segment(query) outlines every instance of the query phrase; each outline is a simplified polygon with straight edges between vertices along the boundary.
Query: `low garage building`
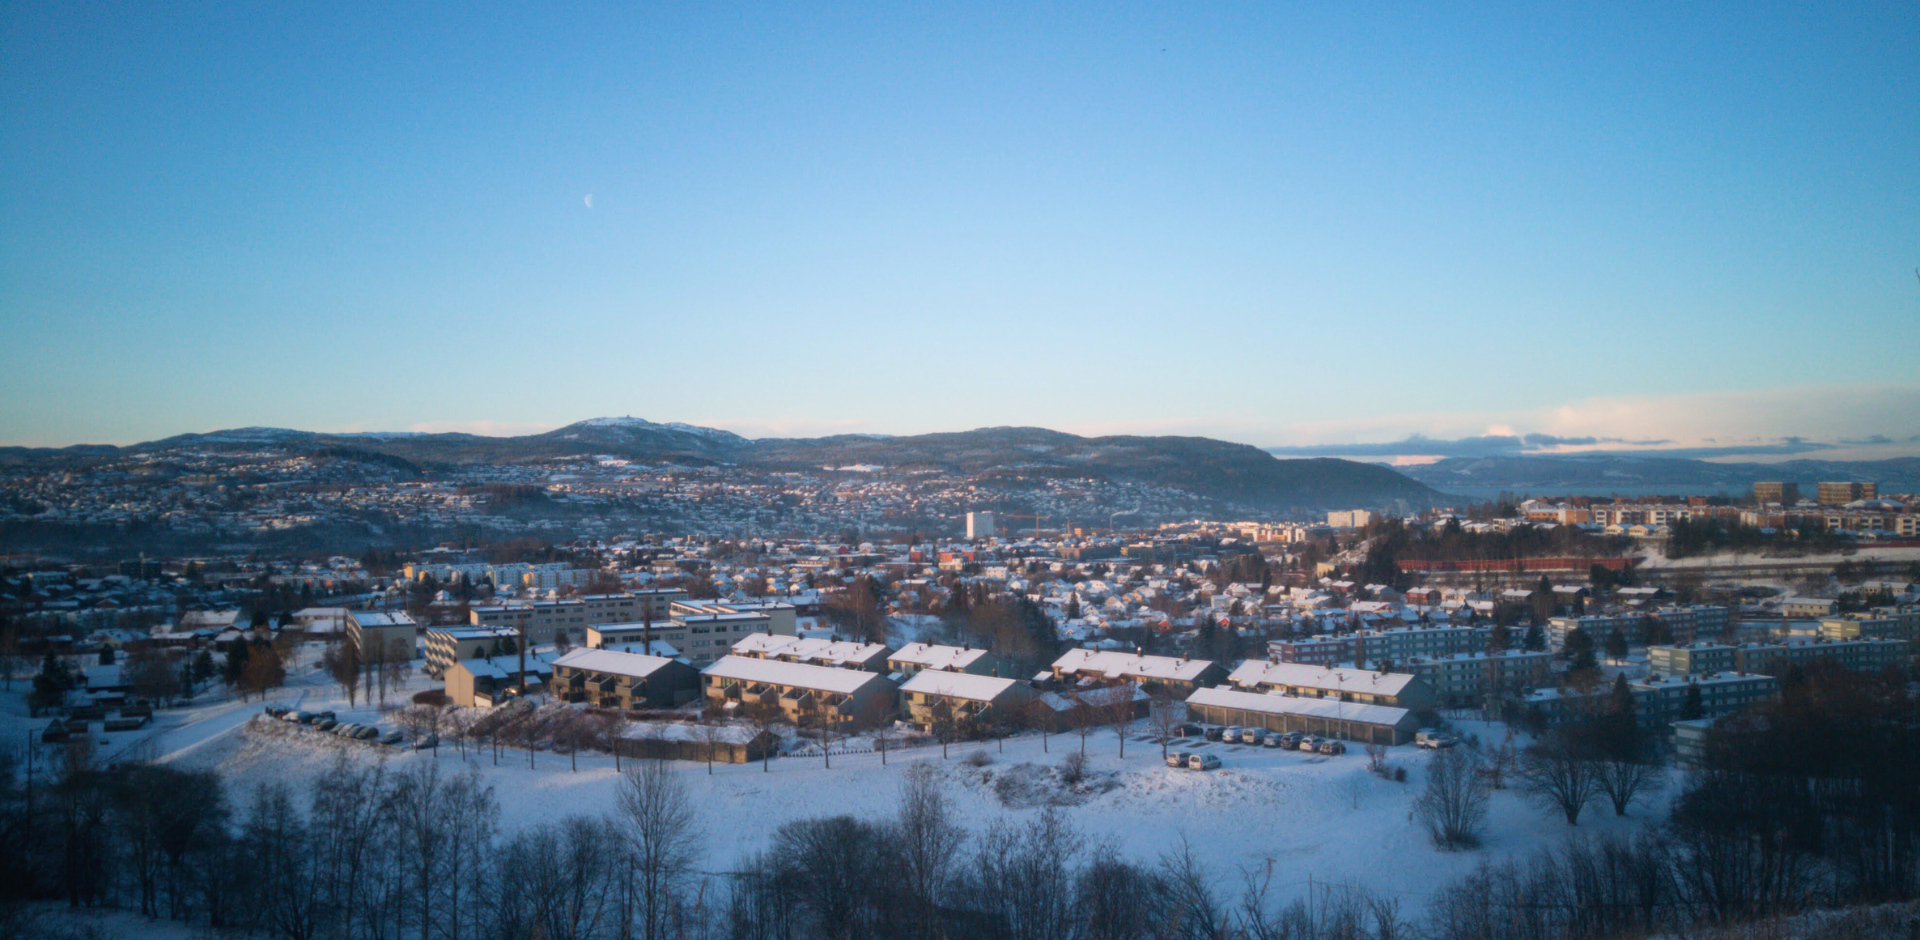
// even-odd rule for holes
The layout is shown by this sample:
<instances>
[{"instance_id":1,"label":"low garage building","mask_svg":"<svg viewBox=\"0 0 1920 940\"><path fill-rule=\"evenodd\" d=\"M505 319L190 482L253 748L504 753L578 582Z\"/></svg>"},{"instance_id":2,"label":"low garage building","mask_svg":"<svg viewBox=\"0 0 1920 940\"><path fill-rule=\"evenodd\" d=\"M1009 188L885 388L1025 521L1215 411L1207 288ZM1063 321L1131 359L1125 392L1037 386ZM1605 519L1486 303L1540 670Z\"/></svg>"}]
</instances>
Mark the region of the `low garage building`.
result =
<instances>
[{"instance_id":1,"label":"low garage building","mask_svg":"<svg viewBox=\"0 0 1920 940\"><path fill-rule=\"evenodd\" d=\"M1206 688L1195 691L1186 701L1190 716L1212 724L1251 726L1280 732L1293 731L1358 742L1394 745L1410 742L1420 723L1411 710L1393 706L1343 702L1337 699L1308 698L1272 693L1249 692L1225 688Z\"/></svg>"}]
</instances>

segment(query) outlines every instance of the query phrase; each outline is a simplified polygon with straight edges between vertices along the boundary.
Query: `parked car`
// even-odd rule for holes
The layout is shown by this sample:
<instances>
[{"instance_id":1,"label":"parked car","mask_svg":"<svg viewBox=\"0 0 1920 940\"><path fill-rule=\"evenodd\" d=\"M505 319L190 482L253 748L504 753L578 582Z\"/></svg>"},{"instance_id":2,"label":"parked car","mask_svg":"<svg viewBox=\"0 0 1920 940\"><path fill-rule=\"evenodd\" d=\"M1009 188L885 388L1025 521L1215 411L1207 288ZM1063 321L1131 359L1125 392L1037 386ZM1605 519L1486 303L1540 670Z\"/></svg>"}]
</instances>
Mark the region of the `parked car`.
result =
<instances>
[{"instance_id":1,"label":"parked car","mask_svg":"<svg viewBox=\"0 0 1920 940\"><path fill-rule=\"evenodd\" d=\"M1324 740L1316 736L1309 735L1302 738L1298 746L1299 750L1307 752L1314 752Z\"/></svg>"},{"instance_id":2,"label":"parked car","mask_svg":"<svg viewBox=\"0 0 1920 940\"><path fill-rule=\"evenodd\" d=\"M1240 726L1228 726L1223 732L1223 740L1228 743L1240 743L1245 729Z\"/></svg>"},{"instance_id":3,"label":"parked car","mask_svg":"<svg viewBox=\"0 0 1920 940\"><path fill-rule=\"evenodd\" d=\"M437 747L437 735L433 734L428 734L416 740L413 745L414 751Z\"/></svg>"},{"instance_id":4,"label":"parked car","mask_svg":"<svg viewBox=\"0 0 1920 940\"><path fill-rule=\"evenodd\" d=\"M1189 723L1184 723L1176 726L1173 730L1173 736L1182 738L1197 737L1201 737L1204 729L1201 725Z\"/></svg>"},{"instance_id":5,"label":"parked car","mask_svg":"<svg viewBox=\"0 0 1920 940\"><path fill-rule=\"evenodd\" d=\"M334 719L328 718L318 718L311 724L316 730L327 731L335 727L337 723Z\"/></svg>"},{"instance_id":6,"label":"parked car","mask_svg":"<svg viewBox=\"0 0 1920 940\"><path fill-rule=\"evenodd\" d=\"M356 732L359 726L351 723L338 723L330 731L337 736L350 737Z\"/></svg>"},{"instance_id":7,"label":"parked car","mask_svg":"<svg viewBox=\"0 0 1920 940\"><path fill-rule=\"evenodd\" d=\"M1189 757L1189 769L1207 771L1221 767L1221 761L1217 756L1209 754L1196 754Z\"/></svg>"},{"instance_id":8,"label":"parked car","mask_svg":"<svg viewBox=\"0 0 1920 940\"><path fill-rule=\"evenodd\" d=\"M287 721L304 724L310 724L316 717L308 712L297 710L290 710L282 716Z\"/></svg>"},{"instance_id":9,"label":"parked car","mask_svg":"<svg viewBox=\"0 0 1920 940\"><path fill-rule=\"evenodd\" d=\"M378 743L391 746L400 744L403 739L403 735L397 731L393 731L379 737Z\"/></svg>"},{"instance_id":10,"label":"parked car","mask_svg":"<svg viewBox=\"0 0 1920 940\"><path fill-rule=\"evenodd\" d=\"M1265 729L1258 727L1248 727L1243 730L1241 737L1242 742L1251 745L1261 745L1268 733Z\"/></svg>"},{"instance_id":11,"label":"parked car","mask_svg":"<svg viewBox=\"0 0 1920 940\"><path fill-rule=\"evenodd\" d=\"M1188 752L1180 751L1169 753L1166 758L1166 762L1169 767L1180 768L1184 768L1188 766L1190 759L1193 755Z\"/></svg>"},{"instance_id":12,"label":"parked car","mask_svg":"<svg viewBox=\"0 0 1920 940\"><path fill-rule=\"evenodd\" d=\"M271 704L266 706L264 710L267 715L277 718L284 716L289 711L289 707L281 704Z\"/></svg>"},{"instance_id":13,"label":"parked car","mask_svg":"<svg viewBox=\"0 0 1920 940\"><path fill-rule=\"evenodd\" d=\"M1459 741L1452 736L1435 730L1421 730L1416 733L1414 744L1418 747L1430 749L1441 749L1455 747Z\"/></svg>"},{"instance_id":14,"label":"parked car","mask_svg":"<svg viewBox=\"0 0 1920 940\"><path fill-rule=\"evenodd\" d=\"M1204 738L1209 741L1219 741L1223 740L1224 729L1218 726L1206 726L1204 729Z\"/></svg>"},{"instance_id":15,"label":"parked car","mask_svg":"<svg viewBox=\"0 0 1920 940\"><path fill-rule=\"evenodd\" d=\"M368 726L359 726L353 736L357 740L372 740L380 736L376 728Z\"/></svg>"},{"instance_id":16,"label":"parked car","mask_svg":"<svg viewBox=\"0 0 1920 940\"><path fill-rule=\"evenodd\" d=\"M1262 742L1262 746L1268 748L1280 748L1285 746L1284 741L1284 735L1276 733L1269 733Z\"/></svg>"},{"instance_id":17,"label":"parked car","mask_svg":"<svg viewBox=\"0 0 1920 940\"><path fill-rule=\"evenodd\" d=\"M1344 754L1346 750L1345 743L1337 740L1328 740L1322 742L1317 749L1318 753L1329 756L1336 756Z\"/></svg>"},{"instance_id":18,"label":"parked car","mask_svg":"<svg viewBox=\"0 0 1920 940\"><path fill-rule=\"evenodd\" d=\"M1300 742L1306 736L1301 732L1295 731L1291 731L1279 736L1280 746L1285 749L1298 749Z\"/></svg>"}]
</instances>

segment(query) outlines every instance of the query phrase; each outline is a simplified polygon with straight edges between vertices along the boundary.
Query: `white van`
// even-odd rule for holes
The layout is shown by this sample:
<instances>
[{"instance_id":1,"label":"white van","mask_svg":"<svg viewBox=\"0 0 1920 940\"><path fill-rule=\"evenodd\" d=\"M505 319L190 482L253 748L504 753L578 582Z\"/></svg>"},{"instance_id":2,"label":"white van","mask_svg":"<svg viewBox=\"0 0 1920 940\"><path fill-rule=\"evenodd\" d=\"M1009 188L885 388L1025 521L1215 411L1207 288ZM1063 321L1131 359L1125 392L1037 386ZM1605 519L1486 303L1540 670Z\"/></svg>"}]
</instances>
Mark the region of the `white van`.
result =
<instances>
[{"instance_id":1,"label":"white van","mask_svg":"<svg viewBox=\"0 0 1920 940\"><path fill-rule=\"evenodd\" d=\"M1189 769L1202 771L1216 769L1221 767L1221 761L1217 756L1210 754L1193 754L1189 760Z\"/></svg>"}]
</instances>

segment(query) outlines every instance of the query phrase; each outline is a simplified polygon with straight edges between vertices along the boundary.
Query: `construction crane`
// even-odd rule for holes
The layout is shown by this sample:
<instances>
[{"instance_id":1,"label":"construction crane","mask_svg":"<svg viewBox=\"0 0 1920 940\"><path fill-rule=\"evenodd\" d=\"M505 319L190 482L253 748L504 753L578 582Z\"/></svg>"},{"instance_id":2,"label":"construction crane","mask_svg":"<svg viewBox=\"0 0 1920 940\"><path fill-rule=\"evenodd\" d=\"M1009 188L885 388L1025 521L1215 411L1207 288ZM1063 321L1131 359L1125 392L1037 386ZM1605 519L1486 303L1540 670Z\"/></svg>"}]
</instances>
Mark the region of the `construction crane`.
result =
<instances>
[{"instance_id":1,"label":"construction crane","mask_svg":"<svg viewBox=\"0 0 1920 940\"><path fill-rule=\"evenodd\" d=\"M1034 523L1033 537L1038 539L1040 531L1040 523L1051 518L1047 516L1027 514L999 513L1000 515L1009 518L1032 519Z\"/></svg>"}]
</instances>

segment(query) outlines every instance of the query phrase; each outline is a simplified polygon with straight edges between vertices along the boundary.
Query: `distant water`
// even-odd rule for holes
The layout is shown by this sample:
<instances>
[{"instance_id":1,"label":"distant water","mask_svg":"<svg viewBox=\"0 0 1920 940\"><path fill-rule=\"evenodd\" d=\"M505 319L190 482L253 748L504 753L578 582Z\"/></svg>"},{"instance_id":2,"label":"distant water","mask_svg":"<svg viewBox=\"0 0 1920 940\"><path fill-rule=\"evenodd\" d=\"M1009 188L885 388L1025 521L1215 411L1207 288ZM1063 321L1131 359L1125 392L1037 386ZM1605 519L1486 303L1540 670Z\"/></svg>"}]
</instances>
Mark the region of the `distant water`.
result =
<instances>
[{"instance_id":1,"label":"distant water","mask_svg":"<svg viewBox=\"0 0 1920 940\"><path fill-rule=\"evenodd\" d=\"M1492 501L1505 492L1516 497L1554 498L1570 496L1610 496L1633 497L1664 495L1745 497L1750 491L1747 486L1723 484L1678 484L1569 486L1512 484L1504 486L1474 486L1436 485L1443 492L1476 500Z\"/></svg>"}]
</instances>

